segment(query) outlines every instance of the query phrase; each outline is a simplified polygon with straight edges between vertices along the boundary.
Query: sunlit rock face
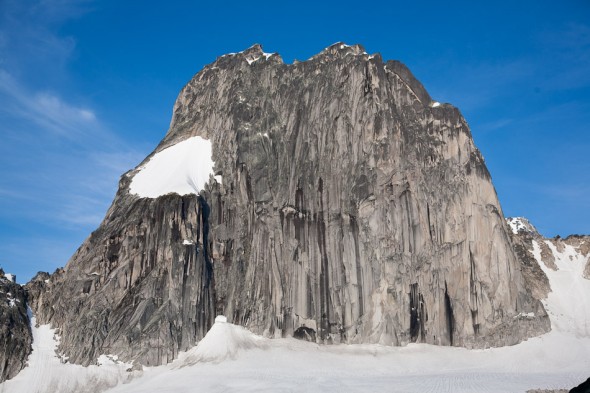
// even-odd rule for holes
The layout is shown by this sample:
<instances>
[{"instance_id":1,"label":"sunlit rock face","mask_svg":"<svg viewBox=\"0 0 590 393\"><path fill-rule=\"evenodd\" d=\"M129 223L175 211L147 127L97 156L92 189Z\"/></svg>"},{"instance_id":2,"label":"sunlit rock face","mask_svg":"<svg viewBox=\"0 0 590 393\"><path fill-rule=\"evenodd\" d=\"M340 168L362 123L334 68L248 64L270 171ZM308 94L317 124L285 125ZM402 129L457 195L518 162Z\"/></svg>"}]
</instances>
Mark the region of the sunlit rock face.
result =
<instances>
[{"instance_id":1,"label":"sunlit rock face","mask_svg":"<svg viewBox=\"0 0 590 393\"><path fill-rule=\"evenodd\" d=\"M203 337L218 313L254 332L272 337L303 336L322 342L402 344L414 342L473 347L509 345L549 330L549 321L539 299L542 287L533 295L518 256L483 159L460 112L451 105L436 103L403 64L365 53L363 47L337 43L308 60L285 65L278 54L265 54L258 45L238 54L224 55L198 73L178 95L169 131L154 152L139 166L122 177L117 195L101 226L85 241L63 270L56 273L32 302L41 321L61 328L61 349L74 362L89 364L101 353L110 353L148 365L167 363ZM207 184L198 186L189 172L175 166L170 175L185 178L201 195L137 195L131 185L135 176L163 157L157 155L194 137L211 142L213 165ZM143 176L142 187L150 182Z\"/></svg>"}]
</instances>

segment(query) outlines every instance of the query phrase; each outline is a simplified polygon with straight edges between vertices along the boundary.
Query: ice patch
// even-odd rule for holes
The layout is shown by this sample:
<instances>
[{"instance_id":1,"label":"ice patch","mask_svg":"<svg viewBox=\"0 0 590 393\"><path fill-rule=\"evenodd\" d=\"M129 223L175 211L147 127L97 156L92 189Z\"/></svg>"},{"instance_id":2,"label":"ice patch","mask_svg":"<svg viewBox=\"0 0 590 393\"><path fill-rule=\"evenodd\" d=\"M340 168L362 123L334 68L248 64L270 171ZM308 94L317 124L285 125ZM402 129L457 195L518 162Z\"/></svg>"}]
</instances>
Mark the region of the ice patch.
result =
<instances>
[{"instance_id":1,"label":"ice patch","mask_svg":"<svg viewBox=\"0 0 590 393\"><path fill-rule=\"evenodd\" d=\"M124 365L128 368L131 367L131 364L123 363L125 362L120 361L117 355L104 355L104 354L99 356L97 360L97 364L100 366L113 365Z\"/></svg>"},{"instance_id":2,"label":"ice patch","mask_svg":"<svg viewBox=\"0 0 590 393\"><path fill-rule=\"evenodd\" d=\"M14 283L16 280L16 276L12 274L7 273L6 275L5 273L5 278Z\"/></svg>"},{"instance_id":3,"label":"ice patch","mask_svg":"<svg viewBox=\"0 0 590 393\"><path fill-rule=\"evenodd\" d=\"M431 105L431 107L436 108L434 107L439 107L441 105L440 102L434 101Z\"/></svg>"},{"instance_id":4,"label":"ice patch","mask_svg":"<svg viewBox=\"0 0 590 393\"><path fill-rule=\"evenodd\" d=\"M522 313L522 312L514 316L514 319L522 318L523 319L531 319L535 317L535 314L532 312L526 313Z\"/></svg>"},{"instance_id":5,"label":"ice patch","mask_svg":"<svg viewBox=\"0 0 590 393\"><path fill-rule=\"evenodd\" d=\"M183 241L183 245L190 245L194 244L191 240L185 239Z\"/></svg>"},{"instance_id":6,"label":"ice patch","mask_svg":"<svg viewBox=\"0 0 590 393\"><path fill-rule=\"evenodd\" d=\"M192 194L198 194L203 188L213 173L213 166L211 142L199 136L195 136L178 143L155 154L135 175L132 180L129 188L130 192L144 198L156 198L163 195L174 193L181 195Z\"/></svg>"}]
</instances>

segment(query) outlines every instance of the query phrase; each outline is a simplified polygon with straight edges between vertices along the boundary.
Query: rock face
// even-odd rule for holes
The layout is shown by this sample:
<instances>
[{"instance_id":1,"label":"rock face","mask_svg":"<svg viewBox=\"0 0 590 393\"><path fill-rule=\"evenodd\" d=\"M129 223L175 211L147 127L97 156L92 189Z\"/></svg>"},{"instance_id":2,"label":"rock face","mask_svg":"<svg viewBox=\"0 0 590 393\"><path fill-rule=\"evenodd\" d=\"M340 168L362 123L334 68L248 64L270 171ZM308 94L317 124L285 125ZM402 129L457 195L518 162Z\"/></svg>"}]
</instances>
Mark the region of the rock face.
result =
<instances>
[{"instance_id":1,"label":"rock face","mask_svg":"<svg viewBox=\"0 0 590 393\"><path fill-rule=\"evenodd\" d=\"M103 352L148 365L166 363L201 339L219 312L227 316L229 321L271 337L302 335L320 342L379 343L398 346L413 342L473 347L508 345L549 330L549 320L538 298L543 288L528 288L529 262L512 249L514 240L504 219L484 160L474 144L467 124L456 108L432 101L427 92L402 63L367 55L361 47L337 43L305 62L285 65L278 54L264 54L258 45L234 55L224 55L198 73L181 92L176 102L170 130L152 155L195 135L212 141L215 173L224 179L219 183L212 178L201 195L166 195L152 200L129 193L129 185L141 166L123 176L115 199L100 227L85 241L64 269L53 275L46 288L35 297L34 306L40 321L61 328L61 349L75 363L90 364Z\"/></svg>"},{"instance_id":2,"label":"rock face","mask_svg":"<svg viewBox=\"0 0 590 393\"><path fill-rule=\"evenodd\" d=\"M551 289L548 278L542 270L533 254L533 241L537 241L541 249L541 254L544 259L546 265L551 266L552 270L557 270L553 254L545 242L543 237L531 223L526 218L520 217L509 217L506 220L511 230L513 248L518 257L521 262L522 271L525 282L525 287L529 289L535 299L545 299Z\"/></svg>"},{"instance_id":3,"label":"rock face","mask_svg":"<svg viewBox=\"0 0 590 393\"><path fill-rule=\"evenodd\" d=\"M32 335L30 327L30 321L27 312L26 292L21 286L17 284L0 269L0 383L13 377L25 367L27 359L31 351Z\"/></svg>"}]
</instances>

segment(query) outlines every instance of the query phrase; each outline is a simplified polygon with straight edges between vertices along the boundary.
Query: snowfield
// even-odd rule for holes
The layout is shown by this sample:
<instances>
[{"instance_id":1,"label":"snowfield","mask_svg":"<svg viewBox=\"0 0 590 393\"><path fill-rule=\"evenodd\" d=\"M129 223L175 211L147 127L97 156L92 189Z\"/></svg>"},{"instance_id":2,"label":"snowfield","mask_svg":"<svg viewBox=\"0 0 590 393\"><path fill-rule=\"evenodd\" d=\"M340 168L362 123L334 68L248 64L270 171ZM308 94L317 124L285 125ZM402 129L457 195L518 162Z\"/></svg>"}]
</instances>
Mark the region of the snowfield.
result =
<instances>
[{"instance_id":1,"label":"snowfield","mask_svg":"<svg viewBox=\"0 0 590 393\"><path fill-rule=\"evenodd\" d=\"M56 349L59 342L54 330L48 325L43 325L36 327L36 318L32 316L31 321L33 336L32 352L28 360L28 366L12 379L0 384L0 393L65 393L69 392L88 393L98 392L117 385L130 379L133 374L126 371L132 365L107 360L106 356L100 356L105 365L86 367L64 363L56 354Z\"/></svg>"},{"instance_id":2,"label":"snowfield","mask_svg":"<svg viewBox=\"0 0 590 393\"><path fill-rule=\"evenodd\" d=\"M163 150L152 156L148 162L140 168L133 178L130 185L130 193L146 198L154 198L171 193L176 193L180 195L193 194L199 194L213 173L213 166L211 142L196 135Z\"/></svg>"},{"instance_id":3,"label":"snowfield","mask_svg":"<svg viewBox=\"0 0 590 393\"><path fill-rule=\"evenodd\" d=\"M533 388L553 389L574 387L590 377L590 282L581 275L587 259L568 246L561 252L548 243L556 258L557 271L550 270L541 262L539 245L534 243L534 256L549 278L553 290L544 302L552 322L552 332L514 346L481 350L414 344L403 347L388 347L377 345L340 345L324 346L292 339L268 339L255 335L242 327L227 323L225 317L219 316L207 335L192 349L180 355L176 361L165 366L146 368L142 371L127 371L131 365L117 363L112 357L101 357L103 365L86 367L61 363L55 352L56 342L49 326L34 328L34 349L27 368L12 380L0 385L0 393L91 392L105 391L113 393L254 392L495 392L525 392Z\"/></svg>"}]
</instances>

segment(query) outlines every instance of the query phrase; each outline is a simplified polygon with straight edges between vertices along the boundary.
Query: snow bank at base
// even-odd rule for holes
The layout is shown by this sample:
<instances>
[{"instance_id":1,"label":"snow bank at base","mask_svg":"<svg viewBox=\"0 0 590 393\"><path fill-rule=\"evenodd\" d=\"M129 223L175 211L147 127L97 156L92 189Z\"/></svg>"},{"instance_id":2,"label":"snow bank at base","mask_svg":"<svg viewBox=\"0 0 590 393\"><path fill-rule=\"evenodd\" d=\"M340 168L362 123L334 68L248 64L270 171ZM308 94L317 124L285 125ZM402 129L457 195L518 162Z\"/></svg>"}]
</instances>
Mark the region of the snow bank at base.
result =
<instances>
[{"instance_id":1,"label":"snow bank at base","mask_svg":"<svg viewBox=\"0 0 590 393\"><path fill-rule=\"evenodd\" d=\"M0 384L0 393L92 393L101 392L122 383L127 382L139 372L127 372L131 365L123 363L117 361L115 356L101 356L100 360L105 363L100 366L92 366L86 367L65 363L57 356L56 351L58 344L55 334L55 330L48 325L43 325L36 327L36 318L31 316L31 325L33 336L32 352L29 357L27 367L12 379Z\"/></svg>"},{"instance_id":2,"label":"snow bank at base","mask_svg":"<svg viewBox=\"0 0 590 393\"><path fill-rule=\"evenodd\" d=\"M175 363L175 367L182 367L202 362L207 362L218 363L228 359L235 359L239 351L256 348L261 349L267 349L269 339L258 336L254 334L242 327L228 323L225 316L217 316L214 324L202 340L195 347L179 357L178 361Z\"/></svg>"},{"instance_id":3,"label":"snow bank at base","mask_svg":"<svg viewBox=\"0 0 590 393\"><path fill-rule=\"evenodd\" d=\"M405 347L391 347L376 345L336 345L324 346L288 338L267 340L265 350L256 345L252 349L240 351L232 360L215 363L202 360L186 367L170 365L146 369L142 377L111 389L109 393L150 393L173 392L177 393L208 392L316 392L321 393L340 392L415 392L464 393L483 392L506 393L522 392L536 388L555 389L573 387L585 380L590 366L590 339L579 339L563 333L556 332L532 339L515 346L482 350L468 350L464 348L444 347L422 344L411 344ZM231 324L226 324L224 331L218 330L209 344L223 346L222 334L230 334L226 338L229 342L234 331ZM221 329L221 323L213 326ZM180 359L175 363L182 364Z\"/></svg>"},{"instance_id":4,"label":"snow bank at base","mask_svg":"<svg viewBox=\"0 0 590 393\"><path fill-rule=\"evenodd\" d=\"M201 191L213 173L213 166L211 141L195 136L180 142L157 153L144 165L140 168L133 178L130 185L130 193L146 198L154 198L171 193L176 193L180 195L197 194Z\"/></svg>"}]
</instances>

